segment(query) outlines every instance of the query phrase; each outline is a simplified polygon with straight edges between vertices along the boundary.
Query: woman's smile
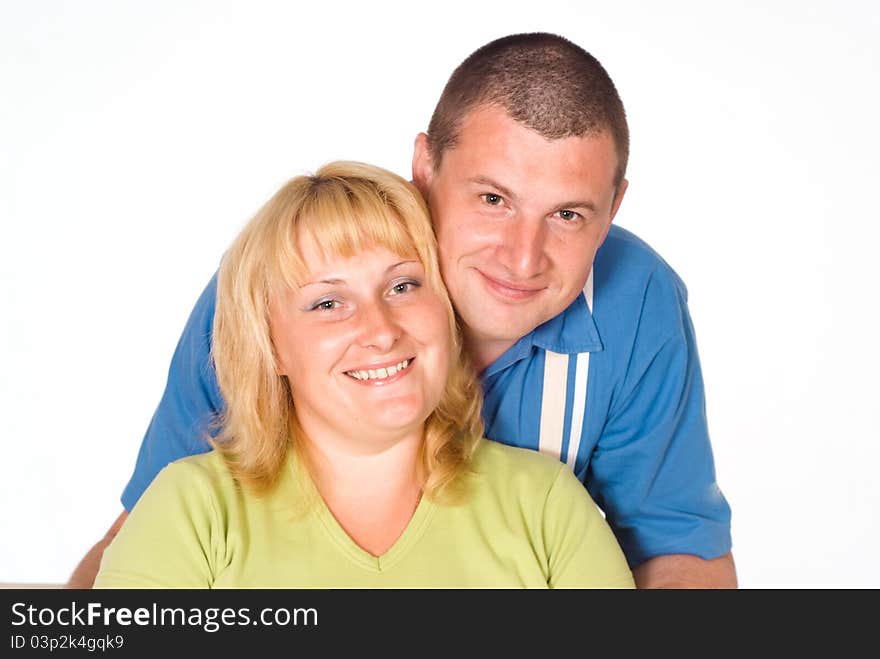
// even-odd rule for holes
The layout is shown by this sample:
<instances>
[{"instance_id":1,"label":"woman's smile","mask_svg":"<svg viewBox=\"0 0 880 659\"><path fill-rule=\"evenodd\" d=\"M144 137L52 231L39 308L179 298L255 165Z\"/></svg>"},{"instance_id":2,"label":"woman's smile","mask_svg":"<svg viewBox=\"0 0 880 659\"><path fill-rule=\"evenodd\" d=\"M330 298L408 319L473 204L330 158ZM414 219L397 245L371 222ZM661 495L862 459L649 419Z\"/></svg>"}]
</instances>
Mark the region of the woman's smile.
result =
<instances>
[{"instance_id":1,"label":"woman's smile","mask_svg":"<svg viewBox=\"0 0 880 659\"><path fill-rule=\"evenodd\" d=\"M395 363L391 363L384 366L367 367L346 371L345 374L363 384L378 385L382 385L389 384L398 380L409 372L407 369L415 358L411 357Z\"/></svg>"}]
</instances>

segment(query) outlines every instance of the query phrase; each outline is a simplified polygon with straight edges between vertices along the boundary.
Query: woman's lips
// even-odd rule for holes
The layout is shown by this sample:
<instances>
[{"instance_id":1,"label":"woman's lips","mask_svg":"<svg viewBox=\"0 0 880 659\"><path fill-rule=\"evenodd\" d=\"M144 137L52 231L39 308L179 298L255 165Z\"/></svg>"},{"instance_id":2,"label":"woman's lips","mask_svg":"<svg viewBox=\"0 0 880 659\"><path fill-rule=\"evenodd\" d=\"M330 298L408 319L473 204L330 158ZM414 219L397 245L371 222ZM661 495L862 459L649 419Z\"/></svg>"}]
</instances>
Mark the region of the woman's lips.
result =
<instances>
[{"instance_id":1,"label":"woman's lips","mask_svg":"<svg viewBox=\"0 0 880 659\"><path fill-rule=\"evenodd\" d=\"M410 357L405 359L394 362L389 362L381 366L377 366L353 369L345 371L345 375L360 384L368 385L372 386L389 384L396 381L405 376L409 373L415 357Z\"/></svg>"}]
</instances>

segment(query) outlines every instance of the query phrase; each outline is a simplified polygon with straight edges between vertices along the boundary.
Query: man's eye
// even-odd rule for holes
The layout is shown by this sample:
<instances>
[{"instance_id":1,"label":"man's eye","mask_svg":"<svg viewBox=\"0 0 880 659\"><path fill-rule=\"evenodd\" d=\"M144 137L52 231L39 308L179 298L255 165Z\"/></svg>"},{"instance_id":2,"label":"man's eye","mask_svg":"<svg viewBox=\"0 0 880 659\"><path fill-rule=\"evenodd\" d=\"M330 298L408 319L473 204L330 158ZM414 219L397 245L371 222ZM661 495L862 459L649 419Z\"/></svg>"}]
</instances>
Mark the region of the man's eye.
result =
<instances>
[{"instance_id":1,"label":"man's eye","mask_svg":"<svg viewBox=\"0 0 880 659\"><path fill-rule=\"evenodd\" d=\"M481 197L487 204L496 206L503 204L503 198L499 195L492 193L482 194Z\"/></svg>"},{"instance_id":2,"label":"man's eye","mask_svg":"<svg viewBox=\"0 0 880 659\"><path fill-rule=\"evenodd\" d=\"M580 216L580 214L576 212L571 210L564 209L557 212L557 215L562 219L566 221L573 221L577 220Z\"/></svg>"}]
</instances>

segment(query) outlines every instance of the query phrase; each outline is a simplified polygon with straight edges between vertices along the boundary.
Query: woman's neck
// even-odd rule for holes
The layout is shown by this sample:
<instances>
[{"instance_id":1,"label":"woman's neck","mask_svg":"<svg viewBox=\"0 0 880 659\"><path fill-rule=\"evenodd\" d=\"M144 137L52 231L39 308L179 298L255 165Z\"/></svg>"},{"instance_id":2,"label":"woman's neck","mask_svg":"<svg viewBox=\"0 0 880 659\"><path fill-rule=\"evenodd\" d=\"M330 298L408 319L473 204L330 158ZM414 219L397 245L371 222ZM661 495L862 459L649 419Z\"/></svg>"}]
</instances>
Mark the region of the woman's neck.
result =
<instances>
[{"instance_id":1,"label":"woman's neck","mask_svg":"<svg viewBox=\"0 0 880 659\"><path fill-rule=\"evenodd\" d=\"M309 461L312 477L321 494L326 498L329 494L346 497L380 496L391 496L414 488L420 489L422 483L420 463L421 434L373 451L350 451L335 445L324 445L307 439L304 447Z\"/></svg>"},{"instance_id":2,"label":"woman's neck","mask_svg":"<svg viewBox=\"0 0 880 659\"><path fill-rule=\"evenodd\" d=\"M360 546L374 556L379 556L390 548L405 529L419 502L424 478L421 467L420 452L423 439L421 432L373 451L351 450L336 443L323 443L309 439L303 443L313 481L325 504L347 534Z\"/></svg>"}]
</instances>

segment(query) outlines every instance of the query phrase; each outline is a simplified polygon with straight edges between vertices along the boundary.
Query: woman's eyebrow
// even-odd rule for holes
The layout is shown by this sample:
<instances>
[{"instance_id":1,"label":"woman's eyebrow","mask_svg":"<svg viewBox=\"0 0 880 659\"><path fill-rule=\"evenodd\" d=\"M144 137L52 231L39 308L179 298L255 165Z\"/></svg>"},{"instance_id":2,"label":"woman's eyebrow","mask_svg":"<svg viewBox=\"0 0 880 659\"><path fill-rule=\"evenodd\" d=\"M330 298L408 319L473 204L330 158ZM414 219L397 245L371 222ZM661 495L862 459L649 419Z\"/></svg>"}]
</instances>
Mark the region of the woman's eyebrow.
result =
<instances>
[{"instance_id":1,"label":"woman's eyebrow","mask_svg":"<svg viewBox=\"0 0 880 659\"><path fill-rule=\"evenodd\" d=\"M416 259L407 259L409 260L404 260L394 264L390 266L386 269L386 274L402 266L410 264L420 264L420 261Z\"/></svg>"},{"instance_id":2,"label":"woman's eyebrow","mask_svg":"<svg viewBox=\"0 0 880 659\"><path fill-rule=\"evenodd\" d=\"M303 283L299 288L304 288L310 286L322 284L335 285L344 284L346 280L335 278L329 278L327 279L322 279Z\"/></svg>"},{"instance_id":3,"label":"woman's eyebrow","mask_svg":"<svg viewBox=\"0 0 880 659\"><path fill-rule=\"evenodd\" d=\"M312 281L308 281L300 285L300 288L304 288L310 286L322 284L329 285L343 285L347 283L346 279L334 277L330 277L326 278L318 279ZM385 272L387 274L400 267L410 264L420 264L420 261L416 259L406 259L393 264L388 267Z\"/></svg>"}]
</instances>

